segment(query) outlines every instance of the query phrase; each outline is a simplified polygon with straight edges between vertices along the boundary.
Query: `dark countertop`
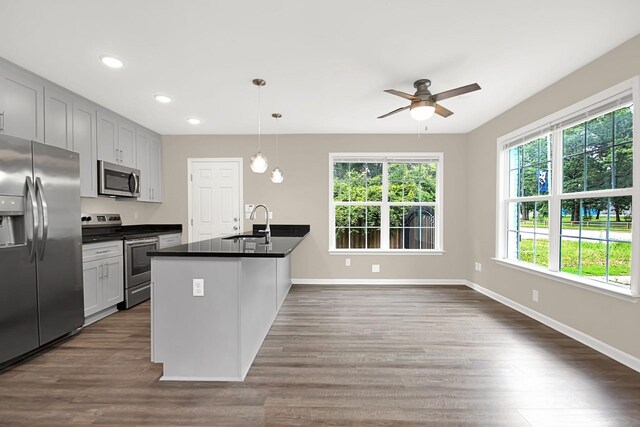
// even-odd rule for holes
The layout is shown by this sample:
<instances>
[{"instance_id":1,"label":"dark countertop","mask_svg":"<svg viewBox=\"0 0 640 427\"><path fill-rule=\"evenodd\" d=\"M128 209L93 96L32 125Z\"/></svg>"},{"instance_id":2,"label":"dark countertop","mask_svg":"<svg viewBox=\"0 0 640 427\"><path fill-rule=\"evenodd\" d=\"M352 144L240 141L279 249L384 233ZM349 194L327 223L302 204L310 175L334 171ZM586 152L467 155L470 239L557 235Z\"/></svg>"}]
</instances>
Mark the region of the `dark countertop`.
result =
<instances>
[{"instance_id":1,"label":"dark countertop","mask_svg":"<svg viewBox=\"0 0 640 427\"><path fill-rule=\"evenodd\" d=\"M245 239L223 237L189 243L160 250L147 252L148 256L189 257L248 257L271 258L282 258L290 254L304 239L309 231L310 226L285 226L279 225L280 229L272 236L270 245L265 245L263 236ZM289 227L296 227L295 236L287 236L281 234L294 234ZM247 232L242 235L249 236L252 232Z\"/></svg>"},{"instance_id":2,"label":"dark countertop","mask_svg":"<svg viewBox=\"0 0 640 427\"><path fill-rule=\"evenodd\" d=\"M90 243L120 240L127 238L140 238L158 236L158 235L180 233L182 232L182 224L142 224L140 225L127 225L116 227L104 227L82 228L82 244Z\"/></svg>"}]
</instances>

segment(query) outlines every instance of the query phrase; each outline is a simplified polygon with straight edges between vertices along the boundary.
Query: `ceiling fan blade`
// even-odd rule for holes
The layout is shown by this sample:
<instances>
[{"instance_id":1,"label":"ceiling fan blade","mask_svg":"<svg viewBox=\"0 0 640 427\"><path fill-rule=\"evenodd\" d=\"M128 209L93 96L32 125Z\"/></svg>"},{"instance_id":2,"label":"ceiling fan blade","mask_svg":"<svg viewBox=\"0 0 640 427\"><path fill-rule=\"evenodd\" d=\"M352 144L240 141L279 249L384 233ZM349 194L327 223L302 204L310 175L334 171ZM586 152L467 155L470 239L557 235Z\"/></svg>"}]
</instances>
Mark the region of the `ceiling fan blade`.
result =
<instances>
[{"instance_id":1,"label":"ceiling fan blade","mask_svg":"<svg viewBox=\"0 0 640 427\"><path fill-rule=\"evenodd\" d=\"M379 116L378 119L384 118L397 113L405 110L410 108L410 106L405 106L392 111L386 114Z\"/></svg>"},{"instance_id":2,"label":"ceiling fan blade","mask_svg":"<svg viewBox=\"0 0 640 427\"><path fill-rule=\"evenodd\" d=\"M476 83L468 85L464 86L454 89L439 93L432 96L432 99L437 102L442 100L457 96L478 90L482 88Z\"/></svg>"},{"instance_id":3,"label":"ceiling fan blade","mask_svg":"<svg viewBox=\"0 0 640 427\"><path fill-rule=\"evenodd\" d=\"M412 101L419 100L416 96L403 92L392 89L387 89L389 90L383 90L386 92Z\"/></svg>"},{"instance_id":4,"label":"ceiling fan blade","mask_svg":"<svg viewBox=\"0 0 640 427\"><path fill-rule=\"evenodd\" d=\"M445 118L448 117L454 113L438 104L436 104L435 107L435 114L437 114Z\"/></svg>"}]
</instances>

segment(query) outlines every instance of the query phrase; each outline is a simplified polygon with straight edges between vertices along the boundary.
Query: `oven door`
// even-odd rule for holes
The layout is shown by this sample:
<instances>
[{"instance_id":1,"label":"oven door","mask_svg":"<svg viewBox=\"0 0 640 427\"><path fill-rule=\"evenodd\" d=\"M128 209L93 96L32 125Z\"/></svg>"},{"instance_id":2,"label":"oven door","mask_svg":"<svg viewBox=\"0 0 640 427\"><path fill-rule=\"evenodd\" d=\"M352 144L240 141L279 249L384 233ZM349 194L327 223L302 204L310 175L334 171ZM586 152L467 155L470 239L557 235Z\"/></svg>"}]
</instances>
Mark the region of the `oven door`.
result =
<instances>
[{"instance_id":1,"label":"oven door","mask_svg":"<svg viewBox=\"0 0 640 427\"><path fill-rule=\"evenodd\" d=\"M151 277L151 260L146 252L157 250L158 246L158 238L148 238L144 239L125 240L125 273L126 271L125 290L150 281Z\"/></svg>"}]
</instances>

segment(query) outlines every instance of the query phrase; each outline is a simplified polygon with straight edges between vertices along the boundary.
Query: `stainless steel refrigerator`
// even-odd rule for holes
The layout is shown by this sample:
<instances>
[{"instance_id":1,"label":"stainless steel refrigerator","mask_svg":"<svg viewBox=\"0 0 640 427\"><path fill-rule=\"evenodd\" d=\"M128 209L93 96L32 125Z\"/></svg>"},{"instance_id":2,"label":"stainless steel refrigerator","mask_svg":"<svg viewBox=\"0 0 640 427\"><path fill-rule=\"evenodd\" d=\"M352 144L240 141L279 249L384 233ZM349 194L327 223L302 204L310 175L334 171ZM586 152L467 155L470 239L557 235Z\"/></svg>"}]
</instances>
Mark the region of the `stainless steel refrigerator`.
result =
<instances>
[{"instance_id":1,"label":"stainless steel refrigerator","mask_svg":"<svg viewBox=\"0 0 640 427\"><path fill-rule=\"evenodd\" d=\"M77 153L31 141L0 135L0 366L70 333L81 327L84 321L82 285L79 158Z\"/></svg>"}]
</instances>

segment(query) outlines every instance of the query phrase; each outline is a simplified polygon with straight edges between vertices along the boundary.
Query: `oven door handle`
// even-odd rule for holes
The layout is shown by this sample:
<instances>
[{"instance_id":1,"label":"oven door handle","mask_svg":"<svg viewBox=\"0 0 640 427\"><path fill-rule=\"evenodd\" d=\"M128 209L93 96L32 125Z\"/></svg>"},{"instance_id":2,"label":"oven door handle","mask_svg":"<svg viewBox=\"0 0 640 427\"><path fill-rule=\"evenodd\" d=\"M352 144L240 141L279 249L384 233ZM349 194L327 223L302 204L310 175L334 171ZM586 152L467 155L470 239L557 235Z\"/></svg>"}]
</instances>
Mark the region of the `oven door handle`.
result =
<instances>
[{"instance_id":1,"label":"oven door handle","mask_svg":"<svg viewBox=\"0 0 640 427\"><path fill-rule=\"evenodd\" d=\"M153 243L158 243L159 239L155 238L149 238L151 239L139 240L128 240L130 241L125 240L125 245L129 247L132 247L146 245Z\"/></svg>"}]
</instances>

